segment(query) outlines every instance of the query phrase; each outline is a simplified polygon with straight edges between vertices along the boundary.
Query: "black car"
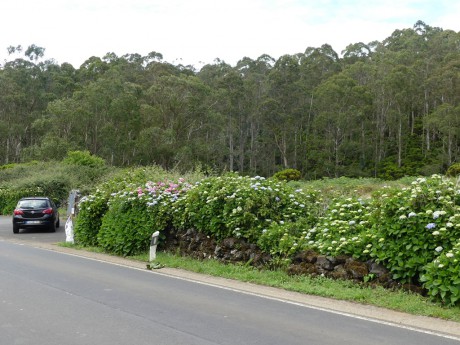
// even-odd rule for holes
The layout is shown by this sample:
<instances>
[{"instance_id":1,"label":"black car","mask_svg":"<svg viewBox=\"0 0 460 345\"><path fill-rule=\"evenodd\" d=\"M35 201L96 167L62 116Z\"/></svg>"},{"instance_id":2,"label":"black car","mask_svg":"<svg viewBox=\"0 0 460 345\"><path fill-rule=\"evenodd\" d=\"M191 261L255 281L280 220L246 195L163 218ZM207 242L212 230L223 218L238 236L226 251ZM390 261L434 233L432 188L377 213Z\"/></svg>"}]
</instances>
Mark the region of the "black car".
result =
<instances>
[{"instance_id":1,"label":"black car","mask_svg":"<svg viewBox=\"0 0 460 345\"><path fill-rule=\"evenodd\" d=\"M14 211L13 218L13 233L18 233L20 228L45 228L54 233L60 225L59 214L58 209L54 202L49 197L27 197L19 200L19 201Z\"/></svg>"}]
</instances>

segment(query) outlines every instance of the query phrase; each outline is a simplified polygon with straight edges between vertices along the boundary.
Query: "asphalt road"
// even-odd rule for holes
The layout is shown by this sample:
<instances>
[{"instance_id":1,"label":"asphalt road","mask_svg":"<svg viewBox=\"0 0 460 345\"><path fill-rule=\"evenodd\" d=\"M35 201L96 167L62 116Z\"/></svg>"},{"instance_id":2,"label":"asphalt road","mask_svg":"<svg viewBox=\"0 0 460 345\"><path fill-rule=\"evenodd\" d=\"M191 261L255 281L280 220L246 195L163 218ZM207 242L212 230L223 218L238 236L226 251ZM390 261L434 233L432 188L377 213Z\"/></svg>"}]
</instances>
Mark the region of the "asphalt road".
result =
<instances>
[{"instance_id":1,"label":"asphalt road","mask_svg":"<svg viewBox=\"0 0 460 345\"><path fill-rule=\"evenodd\" d=\"M0 239L13 240L23 240L28 242L35 241L43 243L49 243L64 242L66 237L65 234L65 225L66 219L61 217L60 222L60 227L56 229L55 233L48 232L46 229L20 229L19 234L13 234L12 227L12 216L0 216Z\"/></svg>"},{"instance_id":2,"label":"asphalt road","mask_svg":"<svg viewBox=\"0 0 460 345\"><path fill-rule=\"evenodd\" d=\"M0 217L0 345L21 344L48 345L59 344L73 345L184 344L262 344L266 345L295 344L313 344L317 345L336 344L382 344L403 345L459 344L460 338L445 336L399 327L365 318L358 318L310 307L301 303L293 303L281 298L268 298L254 291L249 293L231 288L224 288L212 283L198 282L153 271L116 264L55 251L49 243L66 240L63 230L54 234L35 232L12 235L11 222L8 218Z\"/></svg>"}]
</instances>

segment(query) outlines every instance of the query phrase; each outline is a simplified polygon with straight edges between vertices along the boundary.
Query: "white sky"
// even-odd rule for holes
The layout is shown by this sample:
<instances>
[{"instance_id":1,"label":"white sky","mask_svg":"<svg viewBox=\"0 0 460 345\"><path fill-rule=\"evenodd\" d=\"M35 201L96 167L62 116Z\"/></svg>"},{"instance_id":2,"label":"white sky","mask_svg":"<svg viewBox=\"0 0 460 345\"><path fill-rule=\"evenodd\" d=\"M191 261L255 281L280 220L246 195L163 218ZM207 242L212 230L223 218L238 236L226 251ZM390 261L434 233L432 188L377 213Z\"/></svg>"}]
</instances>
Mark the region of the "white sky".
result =
<instances>
[{"instance_id":1,"label":"white sky","mask_svg":"<svg viewBox=\"0 0 460 345\"><path fill-rule=\"evenodd\" d=\"M45 59L54 59L60 64L68 61L77 68L91 56L103 57L107 52L113 52L119 56L129 53L147 54L152 51L161 53L165 61L177 64L191 64L199 67L204 63L211 63L217 58L233 65L245 56L255 59L265 53L276 59L282 55L301 53L308 47L318 47L328 42L338 54L349 44L360 42L368 43L375 40L381 41L389 36L397 29L411 28L419 19L431 26L460 32L460 1L456 0L249 0L88 0L7 0L0 3L0 64L11 58L7 54L6 47L21 45L25 48L32 44L45 48Z\"/></svg>"}]
</instances>

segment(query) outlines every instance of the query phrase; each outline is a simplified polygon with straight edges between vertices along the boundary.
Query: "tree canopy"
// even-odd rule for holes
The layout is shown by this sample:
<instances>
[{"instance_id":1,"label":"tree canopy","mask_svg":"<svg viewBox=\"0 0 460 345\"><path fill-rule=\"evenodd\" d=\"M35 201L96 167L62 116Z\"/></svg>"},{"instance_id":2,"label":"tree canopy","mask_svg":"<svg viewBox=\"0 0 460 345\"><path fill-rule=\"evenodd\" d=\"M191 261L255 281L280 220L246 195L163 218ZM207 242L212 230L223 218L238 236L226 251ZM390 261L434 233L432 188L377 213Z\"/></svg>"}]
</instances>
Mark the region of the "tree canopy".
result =
<instances>
[{"instance_id":1,"label":"tree canopy","mask_svg":"<svg viewBox=\"0 0 460 345\"><path fill-rule=\"evenodd\" d=\"M387 178L443 172L460 158L460 33L429 26L419 20L413 27L395 31L383 41L350 43L340 56L328 43L316 48L310 46L302 53L281 56L277 60L265 54L254 60L244 56L234 67L218 59L198 70L191 66L175 65L165 61L160 53L118 55L109 52L103 57L89 57L79 68L45 59L45 49L34 45L24 48L11 46L6 49L12 58L0 66L0 164L31 161L63 159L70 151L81 150L102 158L109 164L117 166L158 164L167 169L176 168L184 170L199 166L212 171L231 171L269 176L280 170L291 168L301 171L304 178L373 176Z\"/></svg>"}]
</instances>

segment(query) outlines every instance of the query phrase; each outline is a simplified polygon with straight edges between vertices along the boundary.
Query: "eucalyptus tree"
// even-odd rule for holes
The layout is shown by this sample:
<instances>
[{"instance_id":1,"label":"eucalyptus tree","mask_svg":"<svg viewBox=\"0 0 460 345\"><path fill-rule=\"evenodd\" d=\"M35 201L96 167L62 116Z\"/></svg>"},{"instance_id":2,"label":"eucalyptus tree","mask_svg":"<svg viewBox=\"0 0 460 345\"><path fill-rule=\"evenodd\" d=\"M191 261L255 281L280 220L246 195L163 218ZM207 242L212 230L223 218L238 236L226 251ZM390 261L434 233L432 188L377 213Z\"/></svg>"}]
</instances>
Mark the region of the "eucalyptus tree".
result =
<instances>
[{"instance_id":1,"label":"eucalyptus tree","mask_svg":"<svg viewBox=\"0 0 460 345\"><path fill-rule=\"evenodd\" d=\"M48 102L53 100L72 97L73 92L79 88L78 81L77 71L70 63L64 63L60 65L56 64L50 64L39 66L44 69L43 77L43 81L47 99Z\"/></svg>"},{"instance_id":2,"label":"eucalyptus tree","mask_svg":"<svg viewBox=\"0 0 460 345\"><path fill-rule=\"evenodd\" d=\"M16 162L20 161L22 149L32 144L34 140L34 133L30 131L33 120L41 115L46 106L49 95L46 88L44 74L47 73L47 68L52 62L49 61L37 63L37 60L43 57L44 49L35 45L31 45L24 51L24 57L19 57L5 63L2 69L0 69L0 121L2 124L0 128L2 135L0 139L0 158L3 163ZM23 52L22 47L9 47L8 52L12 54Z\"/></svg>"},{"instance_id":3,"label":"eucalyptus tree","mask_svg":"<svg viewBox=\"0 0 460 345\"><path fill-rule=\"evenodd\" d=\"M219 152L222 159L217 164L221 170L238 171L244 171L244 166L240 165L244 158L240 159L240 155L244 153L245 137L241 129L247 114L244 99L245 94L243 76L244 75L223 61L217 59L213 64L209 64L204 66L197 75L201 80L213 90L210 96L210 105L216 122L214 138L219 142L220 146Z\"/></svg>"},{"instance_id":4,"label":"eucalyptus tree","mask_svg":"<svg viewBox=\"0 0 460 345\"><path fill-rule=\"evenodd\" d=\"M305 82L309 85L315 87L322 83L326 79L340 72L342 69L340 58L330 45L325 44L318 48L308 47L303 54L298 55L300 60L302 78L306 79Z\"/></svg>"},{"instance_id":5,"label":"eucalyptus tree","mask_svg":"<svg viewBox=\"0 0 460 345\"><path fill-rule=\"evenodd\" d=\"M312 170L311 161L311 157L315 154L312 150L313 146L312 126L315 115L315 90L321 83L337 73L341 70L339 55L334 51L330 45L325 44L318 48L308 47L303 54L296 54L294 57L297 61L296 73L299 73L295 78L292 86L295 90L292 96L296 98L295 102L291 104L297 109L292 113L295 117L296 130L295 131L294 145L292 150L293 156L292 166L302 170L305 176L308 176Z\"/></svg>"},{"instance_id":6,"label":"eucalyptus tree","mask_svg":"<svg viewBox=\"0 0 460 345\"><path fill-rule=\"evenodd\" d=\"M268 75L269 89L267 93L267 97L262 106L264 119L263 126L263 131L270 135L266 140L266 146L270 152L277 153L272 160L273 167L271 173L280 168L297 168L297 150L301 136L304 99L302 90L299 86L299 81L301 76L300 69L300 60L299 56L293 55L284 55L278 59Z\"/></svg>"},{"instance_id":7,"label":"eucalyptus tree","mask_svg":"<svg viewBox=\"0 0 460 345\"><path fill-rule=\"evenodd\" d=\"M354 79L344 73L340 73L329 78L316 89L315 96L317 100L317 113L313 125L317 154L313 157L317 162L316 170L317 174L336 177L344 175L365 175L363 163L361 167L355 165L365 155L362 151L370 140L363 133L362 124L365 119L371 99L367 88L358 84Z\"/></svg>"},{"instance_id":8,"label":"eucalyptus tree","mask_svg":"<svg viewBox=\"0 0 460 345\"><path fill-rule=\"evenodd\" d=\"M460 139L460 105L454 106L448 103L444 103L435 108L435 110L425 117L425 121L428 126L438 133L442 140L443 163L448 167L460 158L460 147L459 143Z\"/></svg>"},{"instance_id":9,"label":"eucalyptus tree","mask_svg":"<svg viewBox=\"0 0 460 345\"><path fill-rule=\"evenodd\" d=\"M355 131L360 134L355 136L354 145L359 142L359 149L357 146L355 154L356 161L352 162L353 167L351 167L349 176L368 176L376 173L372 170L374 167L374 153L372 145L374 138L373 115L375 110L374 105L374 96L372 92L373 82L373 68L365 61L360 60L350 65L344 67L343 72L339 73L354 81L353 91L355 96L354 100L353 109L352 120L355 121L356 127Z\"/></svg>"},{"instance_id":10,"label":"eucalyptus tree","mask_svg":"<svg viewBox=\"0 0 460 345\"><path fill-rule=\"evenodd\" d=\"M261 131L263 127L263 123L261 111L261 106L265 100L266 96L269 91L269 74L275 63L275 59L265 53L255 60L248 58L244 58L238 62L235 68L241 75L243 80L244 94L244 104L246 116L240 123L239 131L240 135L239 148L239 166L247 172L252 173L263 173L267 155L264 151L263 138Z\"/></svg>"},{"instance_id":11,"label":"eucalyptus tree","mask_svg":"<svg viewBox=\"0 0 460 345\"><path fill-rule=\"evenodd\" d=\"M359 43L349 44L342 52L342 57L343 55L342 61L344 64L348 64L350 65L359 62L364 62L368 60L372 54L372 50L369 44L365 44L362 42L357 42Z\"/></svg>"},{"instance_id":12,"label":"eucalyptus tree","mask_svg":"<svg viewBox=\"0 0 460 345\"><path fill-rule=\"evenodd\" d=\"M84 63L78 68L78 78L80 83L83 84L96 81L99 78L104 75L104 74L109 68L108 63L99 57L93 56L84 61Z\"/></svg>"},{"instance_id":13,"label":"eucalyptus tree","mask_svg":"<svg viewBox=\"0 0 460 345\"><path fill-rule=\"evenodd\" d=\"M374 116L375 132L375 169L378 174L385 174L386 170L393 170L392 176L396 178L408 174L419 173L425 163L423 157L421 140L423 128L425 75L424 71L427 54L427 38L421 31L413 29L394 30L391 36L380 43L375 44L369 63L374 71L373 91L375 110Z\"/></svg>"},{"instance_id":14,"label":"eucalyptus tree","mask_svg":"<svg viewBox=\"0 0 460 345\"><path fill-rule=\"evenodd\" d=\"M142 95L142 91L138 85L126 82L116 69L105 71L104 76L100 76L94 81L87 81L68 98L61 98L49 103L46 117L37 120L34 125L37 129L43 127L43 123L49 123L49 131L55 135L43 139L57 137L68 143L68 147L72 149L87 150L94 154L105 158L109 163L117 165L126 165L135 163L136 149L134 143L142 125L140 121L140 109L139 100Z\"/></svg>"},{"instance_id":15,"label":"eucalyptus tree","mask_svg":"<svg viewBox=\"0 0 460 345\"><path fill-rule=\"evenodd\" d=\"M197 76L182 75L160 76L151 87L145 92L145 102L142 106L141 111L143 127L139 134L138 145L140 149L140 156L143 163L150 163L155 162L168 169L177 167L184 168L192 168L199 160L215 159L213 151L216 147L215 143L210 139L216 130L211 120L211 108L208 101L209 89Z\"/></svg>"},{"instance_id":16,"label":"eucalyptus tree","mask_svg":"<svg viewBox=\"0 0 460 345\"><path fill-rule=\"evenodd\" d=\"M21 109L25 108L25 95L21 87L16 82L11 74L2 70L0 72L0 154L1 164L7 164L11 162L18 161L19 157L19 151L21 147L21 137L25 134Z\"/></svg>"},{"instance_id":17,"label":"eucalyptus tree","mask_svg":"<svg viewBox=\"0 0 460 345\"><path fill-rule=\"evenodd\" d=\"M447 167L460 158L460 132L460 52L448 54L443 64L438 67L436 71L429 80L428 84L437 86L432 92L433 100L433 109L429 114L425 116L425 124L433 145L434 152L437 152L436 145L443 153L444 160L441 162ZM460 37L458 37L456 42L460 42Z\"/></svg>"}]
</instances>

